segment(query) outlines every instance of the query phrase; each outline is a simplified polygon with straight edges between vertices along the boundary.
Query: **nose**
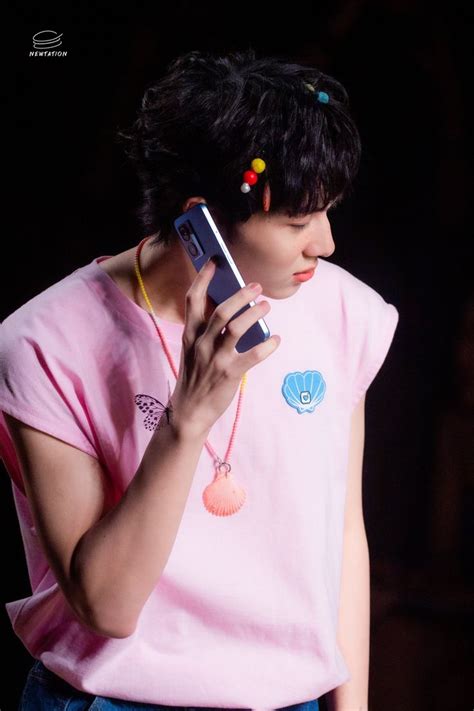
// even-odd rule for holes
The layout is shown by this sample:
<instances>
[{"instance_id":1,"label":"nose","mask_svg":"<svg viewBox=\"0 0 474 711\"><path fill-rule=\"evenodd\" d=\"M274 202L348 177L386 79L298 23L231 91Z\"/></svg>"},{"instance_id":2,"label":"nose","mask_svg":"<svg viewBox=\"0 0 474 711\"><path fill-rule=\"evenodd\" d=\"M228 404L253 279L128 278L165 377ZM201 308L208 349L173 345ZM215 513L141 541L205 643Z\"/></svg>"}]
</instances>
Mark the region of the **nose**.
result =
<instances>
[{"instance_id":1,"label":"nose","mask_svg":"<svg viewBox=\"0 0 474 711\"><path fill-rule=\"evenodd\" d=\"M317 224L309 240L305 253L308 256L320 256L324 258L329 257L335 252L335 243L332 234L331 226L326 214L326 217L324 223L320 222Z\"/></svg>"},{"instance_id":2,"label":"nose","mask_svg":"<svg viewBox=\"0 0 474 711\"><path fill-rule=\"evenodd\" d=\"M329 257L334 253L335 249L335 244L331 233L329 241L328 239L326 244L325 249L321 254L322 257Z\"/></svg>"}]
</instances>

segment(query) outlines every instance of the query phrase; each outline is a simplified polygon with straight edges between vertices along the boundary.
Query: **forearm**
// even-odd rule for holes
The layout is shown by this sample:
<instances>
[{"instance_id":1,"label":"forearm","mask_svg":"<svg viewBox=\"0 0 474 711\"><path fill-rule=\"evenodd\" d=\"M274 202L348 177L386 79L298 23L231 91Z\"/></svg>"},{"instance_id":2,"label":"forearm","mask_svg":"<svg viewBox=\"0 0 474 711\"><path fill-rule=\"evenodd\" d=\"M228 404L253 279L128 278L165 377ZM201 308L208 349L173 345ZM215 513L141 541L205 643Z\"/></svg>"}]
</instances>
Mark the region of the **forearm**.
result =
<instances>
[{"instance_id":1,"label":"forearm","mask_svg":"<svg viewBox=\"0 0 474 711\"><path fill-rule=\"evenodd\" d=\"M142 608L159 580L172 549L179 527L193 478L206 437L202 435L192 435L161 420L150 441L136 473L118 504L93 526L80 540L74 555L74 576L79 582L78 587L93 628L106 636L122 637L133 633Z\"/></svg>"},{"instance_id":2,"label":"forearm","mask_svg":"<svg viewBox=\"0 0 474 711\"><path fill-rule=\"evenodd\" d=\"M369 551L364 526L361 522L352 528L347 527L344 536L340 605L338 631L338 642L349 669L351 677L348 681L327 694L328 707L329 711L368 711L369 654L370 638L370 570Z\"/></svg>"}]
</instances>

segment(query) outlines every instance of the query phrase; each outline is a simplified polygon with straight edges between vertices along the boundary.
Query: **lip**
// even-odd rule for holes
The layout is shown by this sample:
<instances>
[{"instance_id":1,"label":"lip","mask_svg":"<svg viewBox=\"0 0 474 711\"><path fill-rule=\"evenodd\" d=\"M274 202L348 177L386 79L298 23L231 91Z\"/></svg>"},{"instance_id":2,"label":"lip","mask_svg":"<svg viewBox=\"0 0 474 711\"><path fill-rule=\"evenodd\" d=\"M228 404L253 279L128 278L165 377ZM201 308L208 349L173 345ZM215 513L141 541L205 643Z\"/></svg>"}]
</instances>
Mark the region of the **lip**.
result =
<instances>
[{"instance_id":1,"label":"lip","mask_svg":"<svg viewBox=\"0 0 474 711\"><path fill-rule=\"evenodd\" d=\"M295 275L308 274L316 269L317 264L313 267L308 269L301 272L297 272L293 274Z\"/></svg>"},{"instance_id":2,"label":"lip","mask_svg":"<svg viewBox=\"0 0 474 711\"><path fill-rule=\"evenodd\" d=\"M293 275L295 280L301 283L307 281L313 277L316 268L303 272L297 273Z\"/></svg>"}]
</instances>

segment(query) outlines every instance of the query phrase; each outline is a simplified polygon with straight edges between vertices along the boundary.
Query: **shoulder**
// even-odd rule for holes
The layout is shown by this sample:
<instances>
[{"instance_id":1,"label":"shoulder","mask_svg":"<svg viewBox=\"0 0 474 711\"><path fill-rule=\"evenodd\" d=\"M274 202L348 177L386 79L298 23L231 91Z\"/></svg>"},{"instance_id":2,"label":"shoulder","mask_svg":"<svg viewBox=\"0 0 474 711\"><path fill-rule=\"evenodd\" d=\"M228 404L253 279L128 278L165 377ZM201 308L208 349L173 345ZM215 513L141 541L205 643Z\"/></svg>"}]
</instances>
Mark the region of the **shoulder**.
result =
<instances>
[{"instance_id":1,"label":"shoulder","mask_svg":"<svg viewBox=\"0 0 474 711\"><path fill-rule=\"evenodd\" d=\"M320 315L333 339L334 346L338 353L339 362L343 364L344 370L354 384L352 401L355 405L374 378L385 358L393 339L399 319L399 313L396 307L374 288L339 265L324 260L320 291L317 296L321 303Z\"/></svg>"},{"instance_id":2,"label":"shoulder","mask_svg":"<svg viewBox=\"0 0 474 711\"><path fill-rule=\"evenodd\" d=\"M345 268L335 263L326 260L322 260L323 272L325 276L327 285L331 288L343 298L351 298L357 301L372 301L379 302L384 301L383 296L370 285Z\"/></svg>"},{"instance_id":3,"label":"shoulder","mask_svg":"<svg viewBox=\"0 0 474 711\"><path fill-rule=\"evenodd\" d=\"M389 320L391 328L395 326L399 315L395 306L387 301L385 297L373 287L346 269L334 263L323 260L322 280L323 292L325 296L325 306L333 319L338 320L344 328L352 331L365 330L372 324L376 324Z\"/></svg>"},{"instance_id":4,"label":"shoulder","mask_svg":"<svg viewBox=\"0 0 474 711\"><path fill-rule=\"evenodd\" d=\"M86 330L87 323L91 327L91 315L95 310L96 299L93 291L86 284L90 265L86 265L75 270L31 298L7 316L0 325L0 345L2 352L10 345L18 344L21 339L33 343L40 339L49 345L54 343L73 346L81 332Z\"/></svg>"}]
</instances>

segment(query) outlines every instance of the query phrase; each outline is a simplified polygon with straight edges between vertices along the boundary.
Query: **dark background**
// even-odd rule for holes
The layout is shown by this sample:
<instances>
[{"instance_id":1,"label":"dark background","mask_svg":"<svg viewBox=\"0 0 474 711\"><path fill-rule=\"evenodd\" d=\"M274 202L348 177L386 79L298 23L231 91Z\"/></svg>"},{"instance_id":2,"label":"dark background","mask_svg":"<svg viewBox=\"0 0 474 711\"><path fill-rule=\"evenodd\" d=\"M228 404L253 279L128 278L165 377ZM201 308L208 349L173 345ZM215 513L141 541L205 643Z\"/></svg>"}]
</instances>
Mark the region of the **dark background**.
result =
<instances>
[{"instance_id":1,"label":"dark background","mask_svg":"<svg viewBox=\"0 0 474 711\"><path fill-rule=\"evenodd\" d=\"M132 213L138 199L137 181L113 138L116 129L132 122L146 83L160 75L170 58L190 49L228 50L252 46L260 53L311 62L346 86L363 142L363 157L353 196L336 211L332 219L336 250L330 260L344 267L378 291L399 310L400 320L390 352L367 396L364 468L364 510L371 557L372 589L372 625L369 708L374 711L470 710L474 705L472 686L472 616L474 593L472 542L474 503L474 311L471 214L472 192L472 81L471 77L473 14L456 1L441 7L419 2L295 2L278 7L262 3L194 3L178 1L119 7L93 6L56 13L46 7L20 9L4 65L7 70L7 107L4 113L5 180L10 196L4 210L12 219L3 242L1 321L20 305L95 256L115 254L138 243L141 235ZM8 476L0 460L2 510L6 544L4 548L2 603L30 595L24 554ZM1 711L14 711L32 659L12 630L4 607L0 619L6 662L0 694ZM62 34L67 57L29 57L33 34L48 28Z\"/></svg>"}]
</instances>

